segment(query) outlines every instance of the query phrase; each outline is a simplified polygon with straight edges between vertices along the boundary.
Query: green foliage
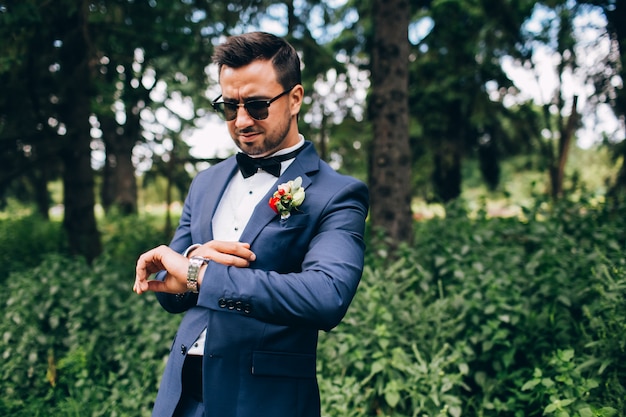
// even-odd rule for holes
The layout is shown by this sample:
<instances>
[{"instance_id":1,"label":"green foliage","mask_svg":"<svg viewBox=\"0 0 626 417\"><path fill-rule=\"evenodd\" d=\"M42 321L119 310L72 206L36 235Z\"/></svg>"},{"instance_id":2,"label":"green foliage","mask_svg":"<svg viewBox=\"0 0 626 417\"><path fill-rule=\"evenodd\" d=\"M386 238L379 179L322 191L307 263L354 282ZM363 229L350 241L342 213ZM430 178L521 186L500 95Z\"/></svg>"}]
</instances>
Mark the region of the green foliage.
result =
<instances>
[{"instance_id":1,"label":"green foliage","mask_svg":"<svg viewBox=\"0 0 626 417\"><path fill-rule=\"evenodd\" d=\"M552 207L540 202L525 211L525 219L468 219L462 207L448 207L447 217L417 224L415 246L403 248L392 260L383 246L372 249L359 291L344 322L334 331L321 337L319 351L322 394L325 416L493 416L500 415L525 416L606 416L626 413L626 341L626 276L624 206L596 208L586 201Z\"/></svg>"},{"instance_id":2,"label":"green foliage","mask_svg":"<svg viewBox=\"0 0 626 417\"><path fill-rule=\"evenodd\" d=\"M594 416L614 416L618 411L611 407L604 407L595 410L585 401L590 395L590 391L599 387L598 382L593 378L585 378L581 371L585 364L577 365L574 360L575 353L572 348L555 352L549 361L544 371L536 368L533 374L533 378L525 383L522 387L522 391L532 391L534 396L543 403L549 403L543 411L544 415L589 417Z\"/></svg>"},{"instance_id":3,"label":"green foliage","mask_svg":"<svg viewBox=\"0 0 626 417\"><path fill-rule=\"evenodd\" d=\"M145 394L155 392L180 317L164 314L153 296L139 297L131 291L134 275L134 264L139 253L163 241L160 229L154 226L155 219L144 217L122 217L106 221L104 227L107 253L90 265L81 259L73 259L63 255L43 254L41 264L34 268L20 270L11 274L0 297L0 303L5 313L0 323L2 366L0 370L0 415L23 416L149 416L154 396ZM20 236L24 246L32 248L39 235L25 233ZM26 221L20 219L5 221L19 227Z\"/></svg>"},{"instance_id":4,"label":"green foliage","mask_svg":"<svg viewBox=\"0 0 626 417\"><path fill-rule=\"evenodd\" d=\"M371 415L372 410L385 415L396 416L400 410L413 410L417 414L436 415L460 415L460 398L457 392L464 386L463 379L468 370L464 352L464 341L447 341L446 336L458 324L455 319L449 320L450 306L440 300L440 287L429 285L432 275L408 257L404 257L386 268L366 268L362 285L347 317L338 329L321 338L319 353L320 374L324 376L322 386L323 391L330 389L332 394L324 397L330 415L343 416L345 406L357 416ZM352 396L351 391L343 391L337 379L347 377L356 382L358 396ZM332 391L332 384L339 388L339 392ZM328 387L327 374L332 376ZM416 337L428 334L428 338Z\"/></svg>"},{"instance_id":5,"label":"green foliage","mask_svg":"<svg viewBox=\"0 0 626 417\"><path fill-rule=\"evenodd\" d=\"M320 335L318 369L324 417L405 416L614 416L626 414L626 206L616 203L597 205L583 199L553 207L541 201L525 209L523 218L488 218L484 212L469 220L463 205L446 206L446 217L417 223L415 243L390 254L386 245L370 240L363 280L346 318L335 330ZM164 313L152 296L137 296L131 291L135 258L139 253L164 241L157 218L138 217L108 219L102 226L106 253L92 264L60 254L46 254L38 267L15 269L8 278L0 299L4 314L0 324L0 350L3 362L0 372L0 416L148 416L179 317ZM28 247L37 236L24 233L19 240ZM6 220L7 231L11 222L19 229L24 219Z\"/></svg>"},{"instance_id":6,"label":"green foliage","mask_svg":"<svg viewBox=\"0 0 626 417\"><path fill-rule=\"evenodd\" d=\"M45 254L54 253L66 253L67 246L61 222L48 221L36 215L29 214L8 218L0 217L0 282L5 282L10 272L30 268L39 264Z\"/></svg>"},{"instance_id":7,"label":"green foliage","mask_svg":"<svg viewBox=\"0 0 626 417\"><path fill-rule=\"evenodd\" d=\"M118 263L124 265L132 270L139 255L147 250L171 240L171 236L167 236L163 231L165 222L160 216L140 215L125 216L121 214L115 214L109 213L105 219L102 219L100 228L105 249L106 255L113 259Z\"/></svg>"},{"instance_id":8,"label":"green foliage","mask_svg":"<svg viewBox=\"0 0 626 417\"><path fill-rule=\"evenodd\" d=\"M39 267L27 272L13 274L0 301L7 310L0 331L3 335L1 347L4 363L1 373L2 392L6 393L0 401L0 414L16 416L49 415L113 416L128 415L149 415L154 396L144 396L144 392L154 392L177 324L176 319L161 313L153 297L138 297L131 291L133 268L123 268L108 258L101 258L91 267L81 260L51 255Z\"/></svg>"}]
</instances>

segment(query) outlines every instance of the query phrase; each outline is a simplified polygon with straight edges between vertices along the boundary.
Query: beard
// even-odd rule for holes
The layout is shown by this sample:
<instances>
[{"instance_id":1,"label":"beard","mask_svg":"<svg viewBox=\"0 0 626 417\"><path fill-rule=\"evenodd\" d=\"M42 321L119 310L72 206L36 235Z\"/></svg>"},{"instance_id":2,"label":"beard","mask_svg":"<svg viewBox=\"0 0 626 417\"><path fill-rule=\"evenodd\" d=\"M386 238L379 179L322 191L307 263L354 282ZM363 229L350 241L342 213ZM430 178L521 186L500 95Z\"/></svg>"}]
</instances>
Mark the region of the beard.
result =
<instances>
[{"instance_id":1,"label":"beard","mask_svg":"<svg viewBox=\"0 0 626 417\"><path fill-rule=\"evenodd\" d=\"M235 131L233 137L235 145L243 152L251 156L269 155L281 149L284 142L291 128L291 117L286 117L281 119L281 122L274 126L270 131L266 131L262 141L253 143L254 144L243 143L238 139L239 135L254 133L263 133L263 131L258 129L253 126Z\"/></svg>"}]
</instances>

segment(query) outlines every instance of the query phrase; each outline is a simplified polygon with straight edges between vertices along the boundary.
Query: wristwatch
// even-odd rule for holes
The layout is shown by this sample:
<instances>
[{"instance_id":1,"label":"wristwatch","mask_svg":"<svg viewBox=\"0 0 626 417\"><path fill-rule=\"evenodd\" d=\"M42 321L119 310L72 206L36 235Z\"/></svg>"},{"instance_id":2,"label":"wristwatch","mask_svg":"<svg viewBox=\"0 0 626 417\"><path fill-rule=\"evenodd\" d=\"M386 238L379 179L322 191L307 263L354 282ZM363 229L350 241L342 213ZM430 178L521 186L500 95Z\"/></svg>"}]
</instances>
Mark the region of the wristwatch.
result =
<instances>
[{"instance_id":1,"label":"wristwatch","mask_svg":"<svg viewBox=\"0 0 626 417\"><path fill-rule=\"evenodd\" d=\"M198 282L197 282L199 271L202 265L209 262L209 259L203 257L197 256L192 256L189 260L189 264L187 274L187 290L194 293L198 293Z\"/></svg>"}]
</instances>

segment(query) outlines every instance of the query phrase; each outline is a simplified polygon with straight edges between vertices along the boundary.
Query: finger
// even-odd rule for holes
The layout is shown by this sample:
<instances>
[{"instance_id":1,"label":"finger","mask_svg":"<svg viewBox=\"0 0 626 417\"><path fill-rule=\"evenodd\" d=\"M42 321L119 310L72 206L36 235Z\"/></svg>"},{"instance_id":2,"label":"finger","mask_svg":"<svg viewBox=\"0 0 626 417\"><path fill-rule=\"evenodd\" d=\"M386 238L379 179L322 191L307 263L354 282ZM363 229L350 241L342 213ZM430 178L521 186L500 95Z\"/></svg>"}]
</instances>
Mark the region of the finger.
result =
<instances>
[{"instance_id":1,"label":"finger","mask_svg":"<svg viewBox=\"0 0 626 417\"><path fill-rule=\"evenodd\" d=\"M254 261L256 259L256 255L250 250L250 244L243 242L225 242L213 241L217 243L217 247L213 248L224 254L236 256L244 259L250 262Z\"/></svg>"},{"instance_id":2,"label":"finger","mask_svg":"<svg viewBox=\"0 0 626 417\"><path fill-rule=\"evenodd\" d=\"M151 274L157 272L163 268L159 255L160 247L157 247L142 254L138 259L136 265L136 271L135 282L132 289L139 295L147 290L147 281Z\"/></svg>"},{"instance_id":3,"label":"finger","mask_svg":"<svg viewBox=\"0 0 626 417\"><path fill-rule=\"evenodd\" d=\"M186 285L184 286L178 285L177 282L173 280L158 281L160 280L154 280L146 282L146 291L159 292L175 294L182 293L187 291Z\"/></svg>"},{"instance_id":4,"label":"finger","mask_svg":"<svg viewBox=\"0 0 626 417\"><path fill-rule=\"evenodd\" d=\"M231 254L232 255L246 260L250 262L254 261L256 259L256 255L250 249L250 248L249 244L241 244L243 245L238 245L235 249Z\"/></svg>"},{"instance_id":5,"label":"finger","mask_svg":"<svg viewBox=\"0 0 626 417\"><path fill-rule=\"evenodd\" d=\"M148 290L148 281L144 280L140 280L137 276L135 282L133 289L137 294L141 294L146 291Z\"/></svg>"},{"instance_id":6,"label":"finger","mask_svg":"<svg viewBox=\"0 0 626 417\"><path fill-rule=\"evenodd\" d=\"M133 291L137 293L137 294L141 294L143 292L143 288L142 283L146 282L147 279L149 275L148 274L145 269L143 269L138 266L136 270L135 281L133 287Z\"/></svg>"},{"instance_id":7,"label":"finger","mask_svg":"<svg viewBox=\"0 0 626 417\"><path fill-rule=\"evenodd\" d=\"M223 241L213 240L204 245L208 252L216 251L221 253L235 255L239 255L245 252L249 251L250 245L249 243L234 241Z\"/></svg>"},{"instance_id":8,"label":"finger","mask_svg":"<svg viewBox=\"0 0 626 417\"><path fill-rule=\"evenodd\" d=\"M214 255L210 257L211 260L227 266L233 266L242 268L250 266L250 261L247 259L239 256L220 253L219 252L214 254Z\"/></svg>"}]
</instances>

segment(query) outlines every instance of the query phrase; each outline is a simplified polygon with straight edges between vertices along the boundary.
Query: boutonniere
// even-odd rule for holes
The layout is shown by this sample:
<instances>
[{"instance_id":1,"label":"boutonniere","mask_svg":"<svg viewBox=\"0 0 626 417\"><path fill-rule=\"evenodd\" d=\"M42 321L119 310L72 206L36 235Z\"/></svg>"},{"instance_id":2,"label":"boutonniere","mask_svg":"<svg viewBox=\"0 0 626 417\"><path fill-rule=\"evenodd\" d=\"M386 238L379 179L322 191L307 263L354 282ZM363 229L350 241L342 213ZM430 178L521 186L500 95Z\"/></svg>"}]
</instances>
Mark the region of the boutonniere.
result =
<instances>
[{"instance_id":1,"label":"boutonniere","mask_svg":"<svg viewBox=\"0 0 626 417\"><path fill-rule=\"evenodd\" d=\"M292 210L300 206L304 200L305 196L305 192L301 185L302 185L302 177L298 177L295 179L279 185L277 190L269 200L269 205L276 213L280 215L283 220L289 218Z\"/></svg>"}]
</instances>

